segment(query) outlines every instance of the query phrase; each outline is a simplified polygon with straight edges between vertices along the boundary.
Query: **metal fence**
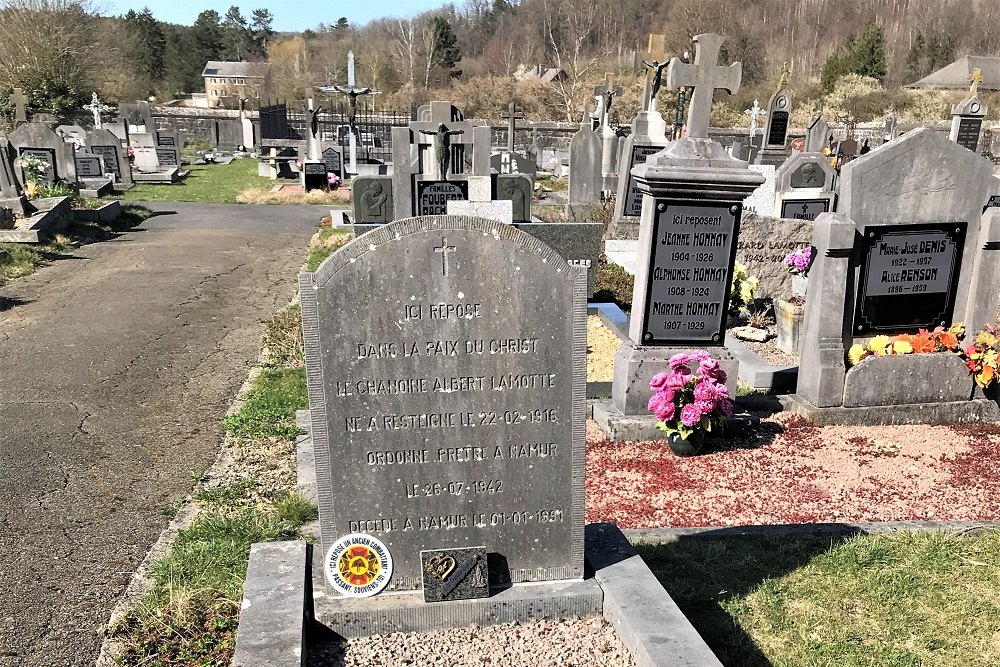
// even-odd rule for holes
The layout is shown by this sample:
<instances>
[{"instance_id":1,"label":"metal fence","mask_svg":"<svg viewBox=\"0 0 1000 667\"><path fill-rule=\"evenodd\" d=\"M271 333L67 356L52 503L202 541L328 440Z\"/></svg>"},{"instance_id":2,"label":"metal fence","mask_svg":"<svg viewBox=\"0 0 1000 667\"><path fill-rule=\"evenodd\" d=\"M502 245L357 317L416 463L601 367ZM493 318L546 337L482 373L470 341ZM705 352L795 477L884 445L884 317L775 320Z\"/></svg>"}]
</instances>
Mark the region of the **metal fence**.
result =
<instances>
[{"instance_id":1,"label":"metal fence","mask_svg":"<svg viewBox=\"0 0 1000 667\"><path fill-rule=\"evenodd\" d=\"M393 127L406 127L411 118L410 112L370 108L363 104L358 104L355 116L356 141L358 160L363 163L389 163L392 158L392 145L391 132ZM260 105L260 123L262 144L267 145L267 140L305 140L309 132L309 118L304 102L269 101ZM331 103L327 101L317 102L322 111L319 115L319 135L322 141L339 144L346 149L349 145L350 126L348 120L348 110L346 100Z\"/></svg>"}]
</instances>

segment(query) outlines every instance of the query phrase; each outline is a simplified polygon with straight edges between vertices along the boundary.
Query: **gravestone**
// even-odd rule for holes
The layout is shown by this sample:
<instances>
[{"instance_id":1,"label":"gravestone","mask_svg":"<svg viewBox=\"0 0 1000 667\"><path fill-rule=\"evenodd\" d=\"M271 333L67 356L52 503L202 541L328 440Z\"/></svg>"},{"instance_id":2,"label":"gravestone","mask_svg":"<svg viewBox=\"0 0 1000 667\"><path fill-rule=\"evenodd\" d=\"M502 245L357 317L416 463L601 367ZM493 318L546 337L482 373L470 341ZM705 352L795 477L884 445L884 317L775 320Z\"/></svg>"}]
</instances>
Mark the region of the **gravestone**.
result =
<instances>
[{"instance_id":1,"label":"gravestone","mask_svg":"<svg viewBox=\"0 0 1000 667\"><path fill-rule=\"evenodd\" d=\"M495 177L493 200L510 200L512 204L512 221L517 222L531 222L531 205L532 187L530 178L524 174L510 174L508 175L498 175Z\"/></svg>"},{"instance_id":2,"label":"gravestone","mask_svg":"<svg viewBox=\"0 0 1000 667\"><path fill-rule=\"evenodd\" d=\"M393 128L393 198L395 220L425 213L430 210L445 214L448 200L490 201L492 188L489 160L490 148L490 128L466 121L461 110L449 101L435 101L418 108L415 120L410 122L407 128Z\"/></svg>"},{"instance_id":3,"label":"gravestone","mask_svg":"<svg viewBox=\"0 0 1000 667\"><path fill-rule=\"evenodd\" d=\"M466 217L431 217L395 221L358 238L333 254L313 273L302 273L300 283L312 438L315 455L322 552L326 556L343 536L363 532L380 540L391 555L394 570L387 591L407 591L421 588L421 551L486 546L491 585L583 578L586 308L585 275L536 239L506 224Z\"/></svg>"},{"instance_id":4,"label":"gravestone","mask_svg":"<svg viewBox=\"0 0 1000 667\"><path fill-rule=\"evenodd\" d=\"M107 129L100 128L90 131L87 136L86 147L88 152L102 157L104 164L104 173L110 176L117 182L130 186L132 182L130 166L124 151L117 136Z\"/></svg>"},{"instance_id":5,"label":"gravestone","mask_svg":"<svg viewBox=\"0 0 1000 667\"><path fill-rule=\"evenodd\" d=\"M81 153L77 153L75 158L78 180L91 179L101 179L104 177L103 164L103 159L99 156L93 154Z\"/></svg>"},{"instance_id":6,"label":"gravestone","mask_svg":"<svg viewBox=\"0 0 1000 667\"><path fill-rule=\"evenodd\" d=\"M55 133L68 143L72 144L78 148L84 145L86 140L86 130L80 126L75 124L65 125L56 126Z\"/></svg>"},{"instance_id":7,"label":"gravestone","mask_svg":"<svg viewBox=\"0 0 1000 667\"><path fill-rule=\"evenodd\" d=\"M737 243L737 260L746 267L749 274L758 280L756 298L788 298L791 294L791 278L783 259L791 252L799 250L812 243L813 224L809 221L801 219L778 219L748 215L745 211Z\"/></svg>"},{"instance_id":8,"label":"gravestone","mask_svg":"<svg viewBox=\"0 0 1000 667\"><path fill-rule=\"evenodd\" d=\"M602 146L600 137L584 123L572 139L569 148L568 216L572 217L573 209L580 209L583 213L601 201L602 179L600 162L602 153Z\"/></svg>"},{"instance_id":9,"label":"gravestone","mask_svg":"<svg viewBox=\"0 0 1000 667\"><path fill-rule=\"evenodd\" d=\"M130 138L134 161L134 166L137 171L144 172L154 172L160 169L160 165L158 157L158 153L154 135L149 133L135 132L130 132Z\"/></svg>"},{"instance_id":10,"label":"gravestone","mask_svg":"<svg viewBox=\"0 0 1000 667\"><path fill-rule=\"evenodd\" d=\"M16 166L17 152L6 138L0 137L0 208L12 210L16 217L27 217L34 211L24 193L20 171Z\"/></svg>"},{"instance_id":11,"label":"gravestone","mask_svg":"<svg viewBox=\"0 0 1000 667\"><path fill-rule=\"evenodd\" d=\"M822 153L827 144L829 136L829 125L818 112L813 117L807 127L807 135L805 148L805 152L810 153Z\"/></svg>"},{"instance_id":12,"label":"gravestone","mask_svg":"<svg viewBox=\"0 0 1000 667\"><path fill-rule=\"evenodd\" d=\"M977 152L984 119L989 109L978 99L978 85L982 78L980 70L976 69L973 73L973 83L970 96L954 107L952 111L952 122L950 134L950 139L971 151Z\"/></svg>"},{"instance_id":13,"label":"gravestone","mask_svg":"<svg viewBox=\"0 0 1000 667\"><path fill-rule=\"evenodd\" d=\"M787 140L792 108L792 94L788 84L787 77L790 71L786 62L783 67L778 89L769 100L767 108L767 118L764 130L762 148L756 159L756 164L777 166L783 163L788 156Z\"/></svg>"},{"instance_id":14,"label":"gravestone","mask_svg":"<svg viewBox=\"0 0 1000 667\"><path fill-rule=\"evenodd\" d=\"M212 130L212 146L223 150L235 151L244 142L244 130L242 122L237 119L219 119L214 122Z\"/></svg>"},{"instance_id":15,"label":"gravestone","mask_svg":"<svg viewBox=\"0 0 1000 667\"><path fill-rule=\"evenodd\" d=\"M593 91L598 104L596 114L598 121L596 133L601 143L601 149L600 170L602 178L601 191L606 192L615 192L618 188L618 168L621 145L617 134L610 126L611 110L615 98L621 96L624 92L622 86L612 86L609 74L605 79L604 85L595 87Z\"/></svg>"},{"instance_id":16,"label":"gravestone","mask_svg":"<svg viewBox=\"0 0 1000 667\"><path fill-rule=\"evenodd\" d=\"M333 146L325 148L322 152L322 157L327 173L333 173L343 180L343 168L342 149Z\"/></svg>"},{"instance_id":17,"label":"gravestone","mask_svg":"<svg viewBox=\"0 0 1000 667\"><path fill-rule=\"evenodd\" d=\"M373 223L384 224L391 222L393 218L392 179L388 176L356 176L351 182L351 193L355 224L369 224Z\"/></svg>"},{"instance_id":18,"label":"gravestone","mask_svg":"<svg viewBox=\"0 0 1000 667\"><path fill-rule=\"evenodd\" d=\"M8 139L19 155L33 155L49 164L49 168L41 179L44 184L52 184L59 181L76 183L73 145L68 144L46 125L41 123L23 123L8 134Z\"/></svg>"},{"instance_id":19,"label":"gravestone","mask_svg":"<svg viewBox=\"0 0 1000 667\"><path fill-rule=\"evenodd\" d=\"M175 182L184 175L179 166L177 146L157 146L154 133L133 132L129 134L134 160L132 174L133 181L140 182L167 184ZM177 160L178 165L161 163L161 158L170 162Z\"/></svg>"},{"instance_id":20,"label":"gravestone","mask_svg":"<svg viewBox=\"0 0 1000 667\"><path fill-rule=\"evenodd\" d=\"M329 188L329 183L326 166L325 162L317 161L307 160L303 162L302 182L305 192L309 192L313 190L325 190Z\"/></svg>"},{"instance_id":21,"label":"gravestone","mask_svg":"<svg viewBox=\"0 0 1000 667\"><path fill-rule=\"evenodd\" d=\"M534 161L517 153L505 152L491 154L490 161L491 170L501 175L516 174L523 174L529 177L533 183L537 168Z\"/></svg>"},{"instance_id":22,"label":"gravestone","mask_svg":"<svg viewBox=\"0 0 1000 667\"><path fill-rule=\"evenodd\" d=\"M515 222L514 226L538 239L564 258L568 264L580 267L587 271L587 299L591 298L595 289L597 264L603 247L604 225L600 223L573 222L533 223L519 223Z\"/></svg>"},{"instance_id":23,"label":"gravestone","mask_svg":"<svg viewBox=\"0 0 1000 667\"><path fill-rule=\"evenodd\" d=\"M180 166L180 160L178 148L173 144L162 144L155 147L155 151L158 163L164 167L176 167Z\"/></svg>"},{"instance_id":24,"label":"gravestone","mask_svg":"<svg viewBox=\"0 0 1000 667\"><path fill-rule=\"evenodd\" d=\"M828 158L821 153L803 153L794 153L776 172L776 184L775 207L779 217L812 221L821 213L835 211L835 191L836 171L830 164Z\"/></svg>"},{"instance_id":25,"label":"gravestone","mask_svg":"<svg viewBox=\"0 0 1000 667\"><path fill-rule=\"evenodd\" d=\"M152 133L156 131L156 127L152 115L149 102L136 102L134 103L122 103L119 107L119 116L130 134L137 133Z\"/></svg>"},{"instance_id":26,"label":"gravestone","mask_svg":"<svg viewBox=\"0 0 1000 667\"><path fill-rule=\"evenodd\" d=\"M692 65L672 58L668 70L668 87L693 86L687 133L632 171L644 196L640 229L638 258L627 338L616 353L611 401L594 404L594 418L611 438L623 437L622 428L639 439L663 438L647 408L651 392L649 381L657 372L664 371L671 355L693 348L706 349L727 372L730 391L735 392L738 362L724 345L731 282L744 199L764 180L761 175L749 169L747 163L731 156L721 144L709 138L708 123L715 90L721 88L735 94L740 86L741 64L717 65L723 41L720 35L704 34L695 37L696 53Z\"/></svg>"},{"instance_id":27,"label":"gravestone","mask_svg":"<svg viewBox=\"0 0 1000 667\"><path fill-rule=\"evenodd\" d=\"M182 147L179 139L178 133L171 131L156 131L156 136L157 146L163 146L176 147L179 149Z\"/></svg>"},{"instance_id":28,"label":"gravestone","mask_svg":"<svg viewBox=\"0 0 1000 667\"><path fill-rule=\"evenodd\" d=\"M816 247L803 325L803 343L795 410L813 419L837 423L856 423L862 412L867 423L919 423L927 420L947 422L997 418L985 403L975 399L967 369L958 357L945 355L957 362L948 369L938 364L942 355L908 355L901 361L876 358L847 370L845 356L852 343L865 343L873 333L892 334L909 333L962 321L974 332L995 317L1000 301L996 288L1000 274L1000 210L983 207L1000 189L988 162L932 130L918 129L844 166L841 175L839 214L823 214L816 219L812 244ZM932 388L963 386L964 396L930 400L937 405L918 405ZM852 411L879 406L892 406L879 411Z\"/></svg>"}]
</instances>

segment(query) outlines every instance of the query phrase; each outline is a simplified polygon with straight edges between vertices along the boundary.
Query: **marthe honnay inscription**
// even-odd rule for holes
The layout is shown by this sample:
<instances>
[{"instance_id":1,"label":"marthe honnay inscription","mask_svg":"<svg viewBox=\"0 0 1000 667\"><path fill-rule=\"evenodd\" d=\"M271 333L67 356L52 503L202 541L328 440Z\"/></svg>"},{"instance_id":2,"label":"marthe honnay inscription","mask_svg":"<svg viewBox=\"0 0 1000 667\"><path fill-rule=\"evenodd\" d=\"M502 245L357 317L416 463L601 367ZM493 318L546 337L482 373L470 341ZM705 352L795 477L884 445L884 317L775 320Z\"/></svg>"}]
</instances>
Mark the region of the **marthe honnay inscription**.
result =
<instances>
[{"instance_id":1,"label":"marthe honnay inscription","mask_svg":"<svg viewBox=\"0 0 1000 667\"><path fill-rule=\"evenodd\" d=\"M645 344L677 343L722 344L724 337L725 323L741 208L739 203L725 203L669 200L657 202L657 214L655 219L646 298L646 329L643 340Z\"/></svg>"}]
</instances>

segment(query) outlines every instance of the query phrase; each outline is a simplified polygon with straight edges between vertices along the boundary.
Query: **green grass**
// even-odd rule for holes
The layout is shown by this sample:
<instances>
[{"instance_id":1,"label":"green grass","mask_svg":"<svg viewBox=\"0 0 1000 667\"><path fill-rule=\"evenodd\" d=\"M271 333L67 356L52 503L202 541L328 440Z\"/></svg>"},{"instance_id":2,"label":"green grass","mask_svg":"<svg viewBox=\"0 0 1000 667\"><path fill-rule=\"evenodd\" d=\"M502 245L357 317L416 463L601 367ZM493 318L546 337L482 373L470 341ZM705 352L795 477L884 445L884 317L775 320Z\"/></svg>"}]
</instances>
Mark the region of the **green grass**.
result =
<instances>
[{"instance_id":1,"label":"green grass","mask_svg":"<svg viewBox=\"0 0 1000 667\"><path fill-rule=\"evenodd\" d=\"M255 438L272 437L291 439L302 433L295 421L295 411L308 408L308 402L305 369L267 368L254 380L243 404L239 411L223 420L228 431L234 436L251 439Z\"/></svg>"},{"instance_id":2,"label":"green grass","mask_svg":"<svg viewBox=\"0 0 1000 667\"><path fill-rule=\"evenodd\" d=\"M314 272L326 258L338 249L350 241L350 235L343 231L328 228L320 231L318 236L310 247L308 253L305 270L309 272Z\"/></svg>"},{"instance_id":3,"label":"green grass","mask_svg":"<svg viewBox=\"0 0 1000 667\"><path fill-rule=\"evenodd\" d=\"M927 531L841 538L811 536L714 540L690 538L668 545L639 547L640 553L680 607L727 667L995 667L1000 664L1000 531L992 530L974 534L959 535Z\"/></svg>"},{"instance_id":4,"label":"green grass","mask_svg":"<svg viewBox=\"0 0 1000 667\"><path fill-rule=\"evenodd\" d=\"M269 179L258 176L258 161L254 159L238 159L227 165L185 165L184 169L190 171L189 175L180 183L168 185L139 184L120 196L123 201L164 201L222 203L231 204L236 203L236 197L244 190L253 186L271 188L275 183Z\"/></svg>"}]
</instances>

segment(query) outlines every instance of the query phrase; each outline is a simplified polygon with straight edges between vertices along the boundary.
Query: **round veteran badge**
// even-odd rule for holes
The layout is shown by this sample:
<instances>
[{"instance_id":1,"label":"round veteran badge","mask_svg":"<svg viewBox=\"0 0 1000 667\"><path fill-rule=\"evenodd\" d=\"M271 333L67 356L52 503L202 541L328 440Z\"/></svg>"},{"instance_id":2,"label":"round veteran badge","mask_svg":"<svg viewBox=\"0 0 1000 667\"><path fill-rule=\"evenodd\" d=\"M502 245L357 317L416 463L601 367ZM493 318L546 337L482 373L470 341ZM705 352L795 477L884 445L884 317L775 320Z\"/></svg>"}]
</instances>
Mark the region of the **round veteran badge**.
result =
<instances>
[{"instance_id":1,"label":"round veteran badge","mask_svg":"<svg viewBox=\"0 0 1000 667\"><path fill-rule=\"evenodd\" d=\"M371 535L356 533L341 538L334 543L326 554L325 571L328 580L337 591L348 597L368 597L376 595L384 589L390 581L393 569L392 558L386 546L379 540Z\"/></svg>"}]
</instances>

